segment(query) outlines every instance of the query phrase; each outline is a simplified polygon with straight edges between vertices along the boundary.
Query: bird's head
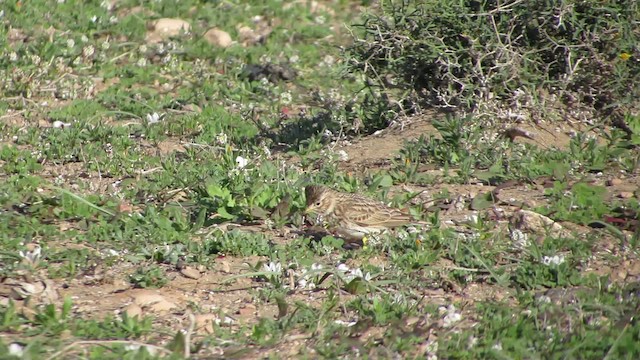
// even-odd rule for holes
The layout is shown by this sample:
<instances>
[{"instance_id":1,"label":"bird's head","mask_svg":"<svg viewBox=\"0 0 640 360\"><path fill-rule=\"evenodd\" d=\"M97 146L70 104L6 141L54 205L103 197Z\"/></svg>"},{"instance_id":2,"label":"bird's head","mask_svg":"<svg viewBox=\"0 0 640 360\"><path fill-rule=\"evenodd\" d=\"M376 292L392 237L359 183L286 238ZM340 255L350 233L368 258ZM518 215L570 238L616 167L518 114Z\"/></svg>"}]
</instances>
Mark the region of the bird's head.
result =
<instances>
[{"instance_id":1,"label":"bird's head","mask_svg":"<svg viewBox=\"0 0 640 360\"><path fill-rule=\"evenodd\" d=\"M333 201L331 195L331 190L326 187L318 185L310 185L305 188L306 204L306 213L314 213L322 215L325 215L331 212L333 205Z\"/></svg>"}]
</instances>

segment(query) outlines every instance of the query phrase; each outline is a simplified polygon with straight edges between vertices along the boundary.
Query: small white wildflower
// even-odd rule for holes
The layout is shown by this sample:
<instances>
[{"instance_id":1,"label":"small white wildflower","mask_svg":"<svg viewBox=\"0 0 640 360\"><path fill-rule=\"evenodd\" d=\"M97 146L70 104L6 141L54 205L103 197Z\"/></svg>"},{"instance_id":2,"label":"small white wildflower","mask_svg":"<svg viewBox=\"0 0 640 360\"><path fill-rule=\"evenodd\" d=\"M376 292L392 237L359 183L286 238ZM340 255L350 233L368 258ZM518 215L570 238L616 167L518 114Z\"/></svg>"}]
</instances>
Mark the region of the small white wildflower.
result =
<instances>
[{"instance_id":1,"label":"small white wildflower","mask_svg":"<svg viewBox=\"0 0 640 360\"><path fill-rule=\"evenodd\" d=\"M65 0L57 0L58 5L59 4L61 4L65 3Z\"/></svg>"},{"instance_id":2,"label":"small white wildflower","mask_svg":"<svg viewBox=\"0 0 640 360\"><path fill-rule=\"evenodd\" d=\"M69 123L66 123L58 120L56 121L54 121L52 125L55 128L64 128L69 127L73 124Z\"/></svg>"},{"instance_id":3,"label":"small white wildflower","mask_svg":"<svg viewBox=\"0 0 640 360\"><path fill-rule=\"evenodd\" d=\"M337 268L338 271L345 272L349 271L350 269L346 264L342 263L338 265Z\"/></svg>"},{"instance_id":4,"label":"small white wildflower","mask_svg":"<svg viewBox=\"0 0 640 360\"><path fill-rule=\"evenodd\" d=\"M14 51L13 51L9 53L9 60L12 62L16 62L18 59L18 54Z\"/></svg>"},{"instance_id":5,"label":"small white wildflower","mask_svg":"<svg viewBox=\"0 0 640 360\"><path fill-rule=\"evenodd\" d=\"M266 145L262 147L262 150L264 154L267 158L270 158L272 154L271 155L271 151Z\"/></svg>"},{"instance_id":6,"label":"small white wildflower","mask_svg":"<svg viewBox=\"0 0 640 360\"><path fill-rule=\"evenodd\" d=\"M89 41L88 37L87 36L83 34L81 37L81 42L85 43Z\"/></svg>"},{"instance_id":7,"label":"small white wildflower","mask_svg":"<svg viewBox=\"0 0 640 360\"><path fill-rule=\"evenodd\" d=\"M21 345L17 343L11 343L8 348L9 355L18 357L22 358L23 354L23 350L25 348Z\"/></svg>"},{"instance_id":8,"label":"small white wildflower","mask_svg":"<svg viewBox=\"0 0 640 360\"><path fill-rule=\"evenodd\" d=\"M139 46L138 51L139 53L144 54L147 52L147 46L143 44L144 45Z\"/></svg>"},{"instance_id":9,"label":"small white wildflower","mask_svg":"<svg viewBox=\"0 0 640 360\"><path fill-rule=\"evenodd\" d=\"M228 141L228 139L227 135L223 132L219 133L218 133L215 138L217 144L221 146L226 145Z\"/></svg>"},{"instance_id":10,"label":"small white wildflower","mask_svg":"<svg viewBox=\"0 0 640 360\"><path fill-rule=\"evenodd\" d=\"M117 16L111 16L109 20L109 21L111 24L115 24L119 21L118 20Z\"/></svg>"},{"instance_id":11,"label":"small white wildflower","mask_svg":"<svg viewBox=\"0 0 640 360\"><path fill-rule=\"evenodd\" d=\"M237 156L235 160L237 168L242 169L246 167L248 165L249 161L249 160L241 156Z\"/></svg>"},{"instance_id":12,"label":"small white wildflower","mask_svg":"<svg viewBox=\"0 0 640 360\"><path fill-rule=\"evenodd\" d=\"M280 99L281 103L286 104L290 104L292 101L292 96L290 92L284 92L280 94Z\"/></svg>"},{"instance_id":13,"label":"small white wildflower","mask_svg":"<svg viewBox=\"0 0 640 360\"><path fill-rule=\"evenodd\" d=\"M269 264L264 264L263 266L264 270L269 272L276 273L281 273L282 271L282 267L281 263L277 262L279 263L270 262Z\"/></svg>"},{"instance_id":14,"label":"small white wildflower","mask_svg":"<svg viewBox=\"0 0 640 360\"><path fill-rule=\"evenodd\" d=\"M290 57L289 60L290 63L297 63L299 60L300 59L298 55L294 55Z\"/></svg>"},{"instance_id":15,"label":"small white wildflower","mask_svg":"<svg viewBox=\"0 0 640 360\"><path fill-rule=\"evenodd\" d=\"M346 151L341 149L336 152L340 161L345 162L349 160L349 156Z\"/></svg>"},{"instance_id":16,"label":"small white wildflower","mask_svg":"<svg viewBox=\"0 0 640 360\"><path fill-rule=\"evenodd\" d=\"M110 43L107 41L105 41L101 43L101 48L104 50L108 50L110 47Z\"/></svg>"},{"instance_id":17,"label":"small white wildflower","mask_svg":"<svg viewBox=\"0 0 640 360\"><path fill-rule=\"evenodd\" d=\"M469 349L474 348L477 344L479 339L473 336L469 336L467 343L467 348Z\"/></svg>"},{"instance_id":18,"label":"small white wildflower","mask_svg":"<svg viewBox=\"0 0 640 360\"><path fill-rule=\"evenodd\" d=\"M545 265L550 266L548 265L553 265L557 266L565 262L565 257L562 255L555 255L550 257L548 256L543 256L541 260L541 262Z\"/></svg>"},{"instance_id":19,"label":"small white wildflower","mask_svg":"<svg viewBox=\"0 0 640 360\"><path fill-rule=\"evenodd\" d=\"M151 114L147 114L146 117L148 124L154 124L160 122L161 118L161 116L157 113L155 112Z\"/></svg>"},{"instance_id":20,"label":"small white wildflower","mask_svg":"<svg viewBox=\"0 0 640 360\"><path fill-rule=\"evenodd\" d=\"M98 16L95 15L90 18L91 22L96 23L98 20Z\"/></svg>"},{"instance_id":21,"label":"small white wildflower","mask_svg":"<svg viewBox=\"0 0 640 360\"><path fill-rule=\"evenodd\" d=\"M334 64L335 63L335 59L333 56L329 55L326 55L323 57L322 64L326 66L330 66Z\"/></svg>"},{"instance_id":22,"label":"small white wildflower","mask_svg":"<svg viewBox=\"0 0 640 360\"><path fill-rule=\"evenodd\" d=\"M37 66L38 65L41 63L41 59L40 56L36 55L32 55L31 58L31 62L35 65Z\"/></svg>"},{"instance_id":23,"label":"small white wildflower","mask_svg":"<svg viewBox=\"0 0 640 360\"><path fill-rule=\"evenodd\" d=\"M217 325L223 324L226 325L231 325L235 323L235 319L232 318L228 316L225 316L222 320L218 318L214 319L213 322Z\"/></svg>"},{"instance_id":24,"label":"small white wildflower","mask_svg":"<svg viewBox=\"0 0 640 360\"><path fill-rule=\"evenodd\" d=\"M341 320L335 320L334 322L335 324L347 327L350 327L355 325L358 323L355 321L348 322Z\"/></svg>"},{"instance_id":25,"label":"small white wildflower","mask_svg":"<svg viewBox=\"0 0 640 360\"><path fill-rule=\"evenodd\" d=\"M147 64L147 59L145 58L140 58L136 63L137 66L140 67L145 67Z\"/></svg>"},{"instance_id":26,"label":"small white wildflower","mask_svg":"<svg viewBox=\"0 0 640 360\"><path fill-rule=\"evenodd\" d=\"M513 247L517 249L523 249L529 246L530 243L528 239L528 234L525 233L518 229L514 229L509 232L510 237L513 242Z\"/></svg>"},{"instance_id":27,"label":"small white wildflower","mask_svg":"<svg viewBox=\"0 0 640 360\"><path fill-rule=\"evenodd\" d=\"M493 350L502 351L502 346L501 342L498 342L492 346L492 348Z\"/></svg>"},{"instance_id":28,"label":"small white wildflower","mask_svg":"<svg viewBox=\"0 0 640 360\"><path fill-rule=\"evenodd\" d=\"M447 328L451 327L462 319L462 315L458 312L457 312L455 307L451 304L447 309L447 313L444 317L443 320L443 327Z\"/></svg>"},{"instance_id":29,"label":"small white wildflower","mask_svg":"<svg viewBox=\"0 0 640 360\"><path fill-rule=\"evenodd\" d=\"M73 48L75 45L75 41L72 39L68 39L67 42L67 47L69 48Z\"/></svg>"},{"instance_id":30,"label":"small white wildflower","mask_svg":"<svg viewBox=\"0 0 640 360\"><path fill-rule=\"evenodd\" d=\"M0 10L0 19L4 17L5 13L4 10Z\"/></svg>"},{"instance_id":31,"label":"small white wildflower","mask_svg":"<svg viewBox=\"0 0 640 360\"><path fill-rule=\"evenodd\" d=\"M323 269L323 265L321 264L313 263L311 266L311 270L316 271L322 270Z\"/></svg>"},{"instance_id":32,"label":"small white wildflower","mask_svg":"<svg viewBox=\"0 0 640 360\"><path fill-rule=\"evenodd\" d=\"M478 215L476 214L472 214L470 215L466 215L464 221L469 224L474 225L478 224Z\"/></svg>"},{"instance_id":33,"label":"small white wildflower","mask_svg":"<svg viewBox=\"0 0 640 360\"><path fill-rule=\"evenodd\" d=\"M93 45L89 45L85 47L84 47L82 51L82 53L85 58L88 57L92 56L95 52L95 49Z\"/></svg>"},{"instance_id":34,"label":"small white wildflower","mask_svg":"<svg viewBox=\"0 0 640 360\"><path fill-rule=\"evenodd\" d=\"M41 253L41 247L38 245L36 245L33 250L24 252L25 251L19 251L20 256L24 261L33 265L34 264L40 259Z\"/></svg>"},{"instance_id":35,"label":"small white wildflower","mask_svg":"<svg viewBox=\"0 0 640 360\"><path fill-rule=\"evenodd\" d=\"M330 130L326 129L325 128L325 132L324 130L322 137L323 135L323 138L327 139L332 137L333 135L333 134Z\"/></svg>"},{"instance_id":36,"label":"small white wildflower","mask_svg":"<svg viewBox=\"0 0 640 360\"><path fill-rule=\"evenodd\" d=\"M320 24L321 25L325 23L326 22L326 18L323 16L316 16L314 20L316 24Z\"/></svg>"},{"instance_id":37,"label":"small white wildflower","mask_svg":"<svg viewBox=\"0 0 640 360\"><path fill-rule=\"evenodd\" d=\"M359 268L355 268L357 269L353 269L350 271L350 275L352 275L354 277L358 277L363 278L364 276L362 270Z\"/></svg>"}]
</instances>

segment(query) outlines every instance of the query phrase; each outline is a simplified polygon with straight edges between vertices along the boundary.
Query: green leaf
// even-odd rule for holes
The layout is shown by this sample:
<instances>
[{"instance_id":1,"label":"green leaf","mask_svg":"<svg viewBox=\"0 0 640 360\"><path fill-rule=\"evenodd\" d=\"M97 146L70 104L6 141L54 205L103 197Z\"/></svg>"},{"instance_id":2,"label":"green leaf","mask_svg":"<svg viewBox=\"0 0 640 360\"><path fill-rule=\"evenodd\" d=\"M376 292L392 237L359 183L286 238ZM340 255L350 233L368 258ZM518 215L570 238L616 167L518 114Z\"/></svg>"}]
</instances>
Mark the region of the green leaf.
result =
<instances>
[{"instance_id":1,"label":"green leaf","mask_svg":"<svg viewBox=\"0 0 640 360\"><path fill-rule=\"evenodd\" d=\"M366 290L366 286L362 278L358 277L356 277L347 284L346 283L345 290L348 292L355 295L364 293Z\"/></svg>"},{"instance_id":2,"label":"green leaf","mask_svg":"<svg viewBox=\"0 0 640 360\"><path fill-rule=\"evenodd\" d=\"M225 219L230 220L235 218L235 215L230 214L225 207L219 207L217 211L218 217Z\"/></svg>"},{"instance_id":3,"label":"green leaf","mask_svg":"<svg viewBox=\"0 0 640 360\"><path fill-rule=\"evenodd\" d=\"M472 201L471 205L470 206L472 210L480 210L485 209L491 207L495 203L495 199L492 193L488 192L489 193L481 193L476 196Z\"/></svg>"}]
</instances>

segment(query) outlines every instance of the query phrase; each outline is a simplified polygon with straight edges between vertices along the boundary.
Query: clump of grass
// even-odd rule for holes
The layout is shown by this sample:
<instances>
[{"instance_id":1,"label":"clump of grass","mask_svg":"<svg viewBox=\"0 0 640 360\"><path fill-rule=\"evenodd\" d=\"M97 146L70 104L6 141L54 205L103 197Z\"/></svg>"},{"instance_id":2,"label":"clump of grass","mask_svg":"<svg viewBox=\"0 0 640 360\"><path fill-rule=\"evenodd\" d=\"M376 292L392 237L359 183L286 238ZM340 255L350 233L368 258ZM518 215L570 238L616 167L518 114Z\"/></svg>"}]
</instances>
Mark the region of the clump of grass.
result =
<instances>
[{"instance_id":1,"label":"clump of grass","mask_svg":"<svg viewBox=\"0 0 640 360\"><path fill-rule=\"evenodd\" d=\"M566 115L588 120L587 113L602 116L623 113L633 107L640 90L636 85L640 77L639 49L640 31L637 26L638 4L625 2L604 4L595 0L577 3L570 1L549 2L493 1L449 2L417 2L407 1L385 2L380 13L366 17L364 22L356 28L356 40L350 51L352 69L365 75L374 89L384 88L383 94L394 94L405 101L392 107L407 111L407 98L415 104L458 110L474 109L491 117L514 120ZM391 88L398 88L404 93L388 92ZM588 111L580 116L575 110Z\"/></svg>"}]
</instances>

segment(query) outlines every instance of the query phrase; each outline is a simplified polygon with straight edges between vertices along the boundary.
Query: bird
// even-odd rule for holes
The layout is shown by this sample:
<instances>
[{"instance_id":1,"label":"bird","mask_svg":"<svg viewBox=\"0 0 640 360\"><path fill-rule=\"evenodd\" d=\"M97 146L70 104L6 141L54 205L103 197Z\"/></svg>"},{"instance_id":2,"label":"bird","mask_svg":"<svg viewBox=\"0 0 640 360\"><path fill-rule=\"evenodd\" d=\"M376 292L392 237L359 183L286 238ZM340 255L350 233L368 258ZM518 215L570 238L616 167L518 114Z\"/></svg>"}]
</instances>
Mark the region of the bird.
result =
<instances>
[{"instance_id":1,"label":"bird","mask_svg":"<svg viewBox=\"0 0 640 360\"><path fill-rule=\"evenodd\" d=\"M339 236L352 240L361 240L368 235L380 233L392 228L412 224L427 224L415 220L407 213L399 209L390 207L380 202L358 194L339 192L322 185L310 185L305 187L306 207L305 213L314 213L327 220L330 225L334 225Z\"/></svg>"}]
</instances>

